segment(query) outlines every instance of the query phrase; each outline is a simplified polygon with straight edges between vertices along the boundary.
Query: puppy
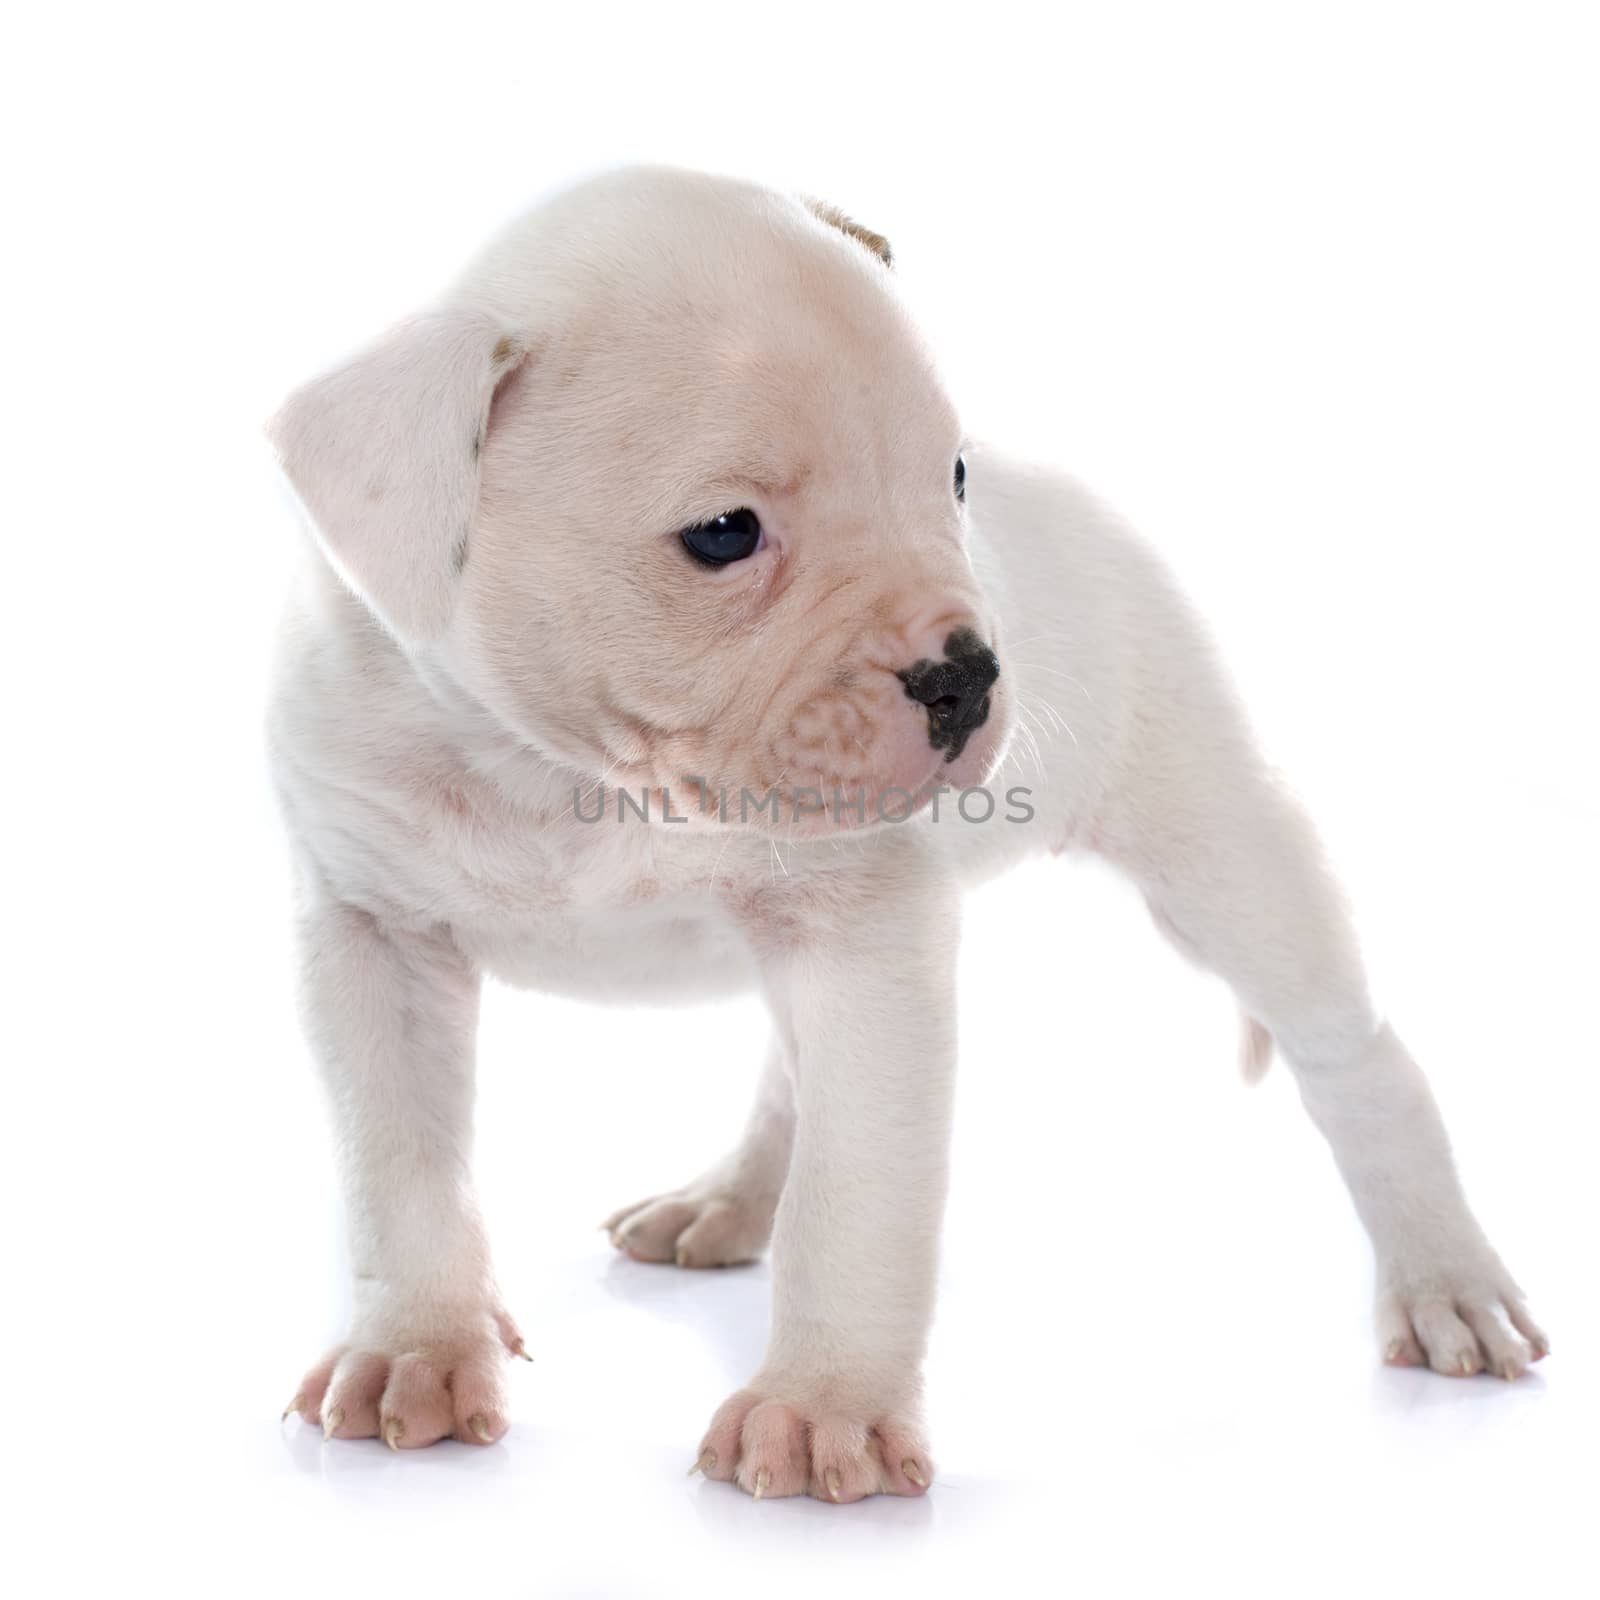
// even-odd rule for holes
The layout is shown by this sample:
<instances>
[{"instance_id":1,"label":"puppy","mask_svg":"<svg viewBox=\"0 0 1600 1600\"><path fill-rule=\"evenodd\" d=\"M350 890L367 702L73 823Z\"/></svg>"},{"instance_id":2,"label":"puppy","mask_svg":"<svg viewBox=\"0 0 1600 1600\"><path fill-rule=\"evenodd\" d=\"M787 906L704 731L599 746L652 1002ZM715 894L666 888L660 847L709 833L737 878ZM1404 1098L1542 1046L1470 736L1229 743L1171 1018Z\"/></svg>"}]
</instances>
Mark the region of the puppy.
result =
<instances>
[{"instance_id":1,"label":"puppy","mask_svg":"<svg viewBox=\"0 0 1600 1600\"><path fill-rule=\"evenodd\" d=\"M1265 766L1205 632L1150 550L1070 479L970 440L896 291L888 243L827 204L720 177L642 166L588 181L547 201L496 239L439 303L292 395L269 430L312 537L285 629L268 727L276 781L297 864L305 1026L336 1116L354 1259L354 1319L346 1340L307 1372L290 1407L334 1437L492 1444L508 1427L503 1362L524 1345L496 1286L469 1173L475 1018L483 975L556 992L632 1000L760 991L772 1015L771 1047L740 1146L685 1187L616 1212L611 1240L631 1257L697 1269L774 1253L771 1340L759 1370L712 1417L697 1464L756 1496L922 1495L934 1472L920 1417L920 1369L932 1307L955 1058L956 933L961 889L1027 855L1091 850L1123 870L1178 948L1231 983L1244 1016L1248 1072L1281 1053L1335 1157L1376 1251L1378 1345L1387 1362L1516 1378L1548 1345L1465 1203L1427 1081L1369 996L1350 922L1307 819Z\"/></svg>"}]
</instances>

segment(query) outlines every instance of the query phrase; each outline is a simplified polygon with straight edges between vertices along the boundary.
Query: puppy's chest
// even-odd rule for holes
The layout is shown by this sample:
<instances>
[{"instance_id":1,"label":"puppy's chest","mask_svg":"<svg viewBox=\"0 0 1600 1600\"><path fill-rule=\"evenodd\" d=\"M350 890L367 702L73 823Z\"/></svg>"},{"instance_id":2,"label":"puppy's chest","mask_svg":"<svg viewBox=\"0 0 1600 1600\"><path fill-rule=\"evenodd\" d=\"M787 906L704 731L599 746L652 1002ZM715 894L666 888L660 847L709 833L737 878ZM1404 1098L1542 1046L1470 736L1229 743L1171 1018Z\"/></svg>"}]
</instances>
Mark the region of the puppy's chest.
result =
<instances>
[{"instance_id":1,"label":"puppy's chest","mask_svg":"<svg viewBox=\"0 0 1600 1600\"><path fill-rule=\"evenodd\" d=\"M487 969L509 983L604 998L625 994L668 999L686 998L744 987L750 976L748 956L724 908L724 891L745 872L750 842L663 833L661 828L612 820L581 824L570 815L550 817L459 793L429 816L430 852L457 941Z\"/></svg>"}]
</instances>

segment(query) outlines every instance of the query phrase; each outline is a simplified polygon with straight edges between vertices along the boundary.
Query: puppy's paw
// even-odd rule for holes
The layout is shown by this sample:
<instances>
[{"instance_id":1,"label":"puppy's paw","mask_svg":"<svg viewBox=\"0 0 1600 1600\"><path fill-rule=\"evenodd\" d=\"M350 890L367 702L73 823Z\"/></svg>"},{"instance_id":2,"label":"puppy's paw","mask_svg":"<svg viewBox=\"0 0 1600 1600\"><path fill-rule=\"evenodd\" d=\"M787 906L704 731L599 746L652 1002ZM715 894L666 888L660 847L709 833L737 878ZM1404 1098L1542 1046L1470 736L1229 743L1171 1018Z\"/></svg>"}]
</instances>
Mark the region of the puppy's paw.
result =
<instances>
[{"instance_id":1,"label":"puppy's paw","mask_svg":"<svg viewBox=\"0 0 1600 1600\"><path fill-rule=\"evenodd\" d=\"M1396 1366L1426 1366L1448 1376L1472 1376L1481 1372L1512 1380L1549 1352L1549 1340L1526 1310L1521 1292L1493 1255L1464 1266L1422 1268L1393 1265L1381 1270L1375 1323L1383 1361Z\"/></svg>"},{"instance_id":2,"label":"puppy's paw","mask_svg":"<svg viewBox=\"0 0 1600 1600\"><path fill-rule=\"evenodd\" d=\"M674 1262L680 1267L707 1268L747 1263L757 1259L770 1239L777 1198L759 1195L734 1185L703 1181L620 1209L602 1224L614 1246L637 1261Z\"/></svg>"},{"instance_id":3,"label":"puppy's paw","mask_svg":"<svg viewBox=\"0 0 1600 1600\"><path fill-rule=\"evenodd\" d=\"M516 1327L502 1311L487 1312L421 1320L409 1327L399 1319L369 1319L307 1372L284 1415L297 1411L307 1423L322 1427L325 1437L343 1439L380 1438L393 1449L419 1448L449 1437L471 1444L493 1444L510 1426L503 1369L510 1354L529 1358Z\"/></svg>"},{"instance_id":4,"label":"puppy's paw","mask_svg":"<svg viewBox=\"0 0 1600 1600\"><path fill-rule=\"evenodd\" d=\"M802 1386L760 1384L735 1394L720 1407L702 1441L696 1467L711 1479L733 1483L757 1499L807 1494L826 1501L846 1503L883 1493L916 1498L926 1492L934 1470L917 1415L909 1409L884 1409L803 1396Z\"/></svg>"}]
</instances>

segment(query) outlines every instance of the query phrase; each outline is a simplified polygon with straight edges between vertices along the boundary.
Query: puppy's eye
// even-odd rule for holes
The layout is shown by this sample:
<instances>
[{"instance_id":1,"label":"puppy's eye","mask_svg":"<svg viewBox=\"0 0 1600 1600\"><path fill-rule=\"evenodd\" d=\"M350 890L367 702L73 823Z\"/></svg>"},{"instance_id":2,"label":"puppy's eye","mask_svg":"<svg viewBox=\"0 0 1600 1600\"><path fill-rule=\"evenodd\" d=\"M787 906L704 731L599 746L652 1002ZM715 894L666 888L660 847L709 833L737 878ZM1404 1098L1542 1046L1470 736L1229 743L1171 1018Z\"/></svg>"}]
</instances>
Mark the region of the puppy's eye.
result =
<instances>
[{"instance_id":1,"label":"puppy's eye","mask_svg":"<svg viewBox=\"0 0 1600 1600\"><path fill-rule=\"evenodd\" d=\"M706 565L721 566L742 560L753 554L761 543L762 529L756 514L745 507L719 516L712 520L683 530L680 537L685 547L695 559Z\"/></svg>"},{"instance_id":2,"label":"puppy's eye","mask_svg":"<svg viewBox=\"0 0 1600 1600\"><path fill-rule=\"evenodd\" d=\"M954 492L956 500L964 502L965 497L965 490L966 472L964 458L958 454L954 469Z\"/></svg>"}]
</instances>

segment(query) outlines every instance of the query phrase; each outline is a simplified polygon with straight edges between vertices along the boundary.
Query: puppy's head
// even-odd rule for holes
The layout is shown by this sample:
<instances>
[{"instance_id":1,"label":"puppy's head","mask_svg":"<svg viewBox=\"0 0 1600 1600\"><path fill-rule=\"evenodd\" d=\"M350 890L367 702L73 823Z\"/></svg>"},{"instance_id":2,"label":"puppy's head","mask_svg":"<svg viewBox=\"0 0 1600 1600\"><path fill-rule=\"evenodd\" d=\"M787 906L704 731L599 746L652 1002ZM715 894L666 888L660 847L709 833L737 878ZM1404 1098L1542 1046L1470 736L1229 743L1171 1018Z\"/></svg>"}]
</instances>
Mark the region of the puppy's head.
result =
<instances>
[{"instance_id":1,"label":"puppy's head","mask_svg":"<svg viewBox=\"0 0 1600 1600\"><path fill-rule=\"evenodd\" d=\"M719 789L756 798L742 814L754 825L855 826L901 815L938 787L979 784L996 766L1012 720L990 613L965 550L962 430L925 347L894 291L886 242L828 206L737 181L661 168L634 168L591 181L548 202L493 243L444 303L293 396L274 423L275 441L329 559L403 646L450 672L524 741L586 779L669 792L679 813Z\"/></svg>"}]
</instances>

